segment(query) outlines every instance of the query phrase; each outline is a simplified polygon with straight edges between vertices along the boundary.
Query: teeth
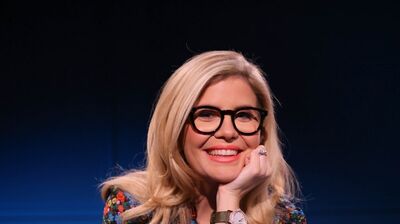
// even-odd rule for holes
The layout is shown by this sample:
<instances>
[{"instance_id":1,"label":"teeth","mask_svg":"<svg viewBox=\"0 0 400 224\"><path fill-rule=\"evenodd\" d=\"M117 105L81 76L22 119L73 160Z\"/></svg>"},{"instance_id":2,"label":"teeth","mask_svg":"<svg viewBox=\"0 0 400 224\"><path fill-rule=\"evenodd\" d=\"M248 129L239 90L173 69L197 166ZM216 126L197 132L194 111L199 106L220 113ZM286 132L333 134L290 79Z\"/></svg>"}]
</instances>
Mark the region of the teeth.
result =
<instances>
[{"instance_id":1,"label":"teeth","mask_svg":"<svg viewBox=\"0 0 400 224\"><path fill-rule=\"evenodd\" d=\"M208 151L208 154L215 156L233 156L238 154L238 151L236 150L218 149L220 150L212 150Z\"/></svg>"}]
</instances>

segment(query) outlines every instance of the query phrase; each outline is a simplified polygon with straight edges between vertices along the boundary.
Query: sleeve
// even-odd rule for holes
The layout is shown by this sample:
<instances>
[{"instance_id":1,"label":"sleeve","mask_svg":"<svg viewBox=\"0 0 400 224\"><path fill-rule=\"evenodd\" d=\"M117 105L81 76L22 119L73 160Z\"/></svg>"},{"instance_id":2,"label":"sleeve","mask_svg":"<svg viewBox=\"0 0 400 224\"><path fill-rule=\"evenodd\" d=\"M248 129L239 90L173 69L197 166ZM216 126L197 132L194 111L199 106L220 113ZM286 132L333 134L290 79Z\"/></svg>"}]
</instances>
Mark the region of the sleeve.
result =
<instances>
[{"instance_id":1,"label":"sleeve","mask_svg":"<svg viewBox=\"0 0 400 224\"><path fill-rule=\"evenodd\" d=\"M127 192L125 192L115 187L111 187L109 191L106 199L104 208L103 213L103 219L102 224L123 224L121 214L125 211L133 207L140 205L140 203L136 200ZM148 223L148 217L142 217L137 219L135 219L124 223L128 224L141 224Z\"/></svg>"},{"instance_id":2,"label":"sleeve","mask_svg":"<svg viewBox=\"0 0 400 224\"><path fill-rule=\"evenodd\" d=\"M302 209L298 207L297 207L291 202L288 199L282 198L278 204L277 205L277 209L278 211L274 221L275 224L307 224L306 218L304 213Z\"/></svg>"}]
</instances>

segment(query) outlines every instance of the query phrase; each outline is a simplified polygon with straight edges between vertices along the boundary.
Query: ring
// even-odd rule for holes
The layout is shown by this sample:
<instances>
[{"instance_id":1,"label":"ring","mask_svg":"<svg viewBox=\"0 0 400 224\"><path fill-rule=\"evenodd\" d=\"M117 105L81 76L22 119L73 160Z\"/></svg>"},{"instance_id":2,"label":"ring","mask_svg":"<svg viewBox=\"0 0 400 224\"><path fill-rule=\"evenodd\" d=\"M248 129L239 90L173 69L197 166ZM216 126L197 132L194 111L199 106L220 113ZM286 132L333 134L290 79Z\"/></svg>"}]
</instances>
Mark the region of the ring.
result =
<instances>
[{"instance_id":1,"label":"ring","mask_svg":"<svg viewBox=\"0 0 400 224\"><path fill-rule=\"evenodd\" d=\"M266 156L267 154L267 152L263 146L260 150L259 148L258 154L261 156Z\"/></svg>"}]
</instances>

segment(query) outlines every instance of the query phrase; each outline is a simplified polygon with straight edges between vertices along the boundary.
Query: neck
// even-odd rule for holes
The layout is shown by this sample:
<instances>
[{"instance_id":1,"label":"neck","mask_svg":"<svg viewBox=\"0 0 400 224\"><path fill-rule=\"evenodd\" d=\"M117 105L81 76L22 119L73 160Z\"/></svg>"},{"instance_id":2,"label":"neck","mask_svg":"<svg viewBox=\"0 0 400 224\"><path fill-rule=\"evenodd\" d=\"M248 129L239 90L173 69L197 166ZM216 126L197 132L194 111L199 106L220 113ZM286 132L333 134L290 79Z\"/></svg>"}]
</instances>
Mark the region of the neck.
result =
<instances>
[{"instance_id":1,"label":"neck","mask_svg":"<svg viewBox=\"0 0 400 224\"><path fill-rule=\"evenodd\" d=\"M198 189L199 194L200 194L196 203L197 218L197 222L200 224L205 223L210 223L210 218L211 214L216 207L216 196L218 189L218 184L213 184L207 183L207 181L202 182L208 184L202 184L197 186L201 186Z\"/></svg>"}]
</instances>

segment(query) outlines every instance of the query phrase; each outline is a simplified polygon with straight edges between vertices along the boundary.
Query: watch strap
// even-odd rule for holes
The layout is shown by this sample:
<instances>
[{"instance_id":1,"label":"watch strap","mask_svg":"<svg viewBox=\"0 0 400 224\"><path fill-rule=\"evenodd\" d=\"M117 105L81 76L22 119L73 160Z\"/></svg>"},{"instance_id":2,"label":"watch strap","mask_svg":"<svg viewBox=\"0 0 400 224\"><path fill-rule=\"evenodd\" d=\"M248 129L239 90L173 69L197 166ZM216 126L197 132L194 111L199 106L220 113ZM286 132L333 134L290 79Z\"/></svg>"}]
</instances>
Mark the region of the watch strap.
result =
<instances>
[{"instance_id":1,"label":"watch strap","mask_svg":"<svg viewBox=\"0 0 400 224\"><path fill-rule=\"evenodd\" d=\"M230 223L230 215L232 211L230 210L226 210L228 211L217 211L219 212L213 211L213 213L211 214L210 223L210 224L221 223Z\"/></svg>"}]
</instances>

